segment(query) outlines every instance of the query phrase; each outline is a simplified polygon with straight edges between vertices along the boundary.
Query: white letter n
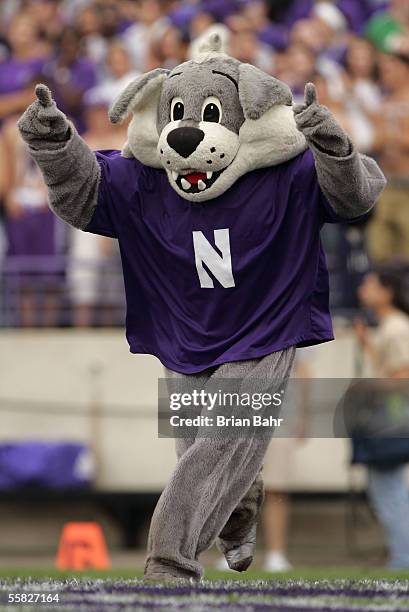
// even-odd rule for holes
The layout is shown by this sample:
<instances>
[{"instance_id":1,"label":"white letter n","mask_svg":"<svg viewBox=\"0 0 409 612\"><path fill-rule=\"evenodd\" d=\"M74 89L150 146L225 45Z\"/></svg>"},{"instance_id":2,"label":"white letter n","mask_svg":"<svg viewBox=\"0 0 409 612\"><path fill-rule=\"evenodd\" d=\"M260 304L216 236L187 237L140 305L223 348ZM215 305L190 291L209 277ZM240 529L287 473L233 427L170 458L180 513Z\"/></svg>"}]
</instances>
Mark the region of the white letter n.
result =
<instances>
[{"instance_id":1,"label":"white letter n","mask_svg":"<svg viewBox=\"0 0 409 612\"><path fill-rule=\"evenodd\" d=\"M207 267L224 288L229 288L235 286L232 270L229 234L229 229L219 229L214 231L214 239L216 247L220 250L221 256L208 241L201 231L193 231L193 241L195 256L195 261L201 288L214 288L213 280L203 266L204 263Z\"/></svg>"}]
</instances>

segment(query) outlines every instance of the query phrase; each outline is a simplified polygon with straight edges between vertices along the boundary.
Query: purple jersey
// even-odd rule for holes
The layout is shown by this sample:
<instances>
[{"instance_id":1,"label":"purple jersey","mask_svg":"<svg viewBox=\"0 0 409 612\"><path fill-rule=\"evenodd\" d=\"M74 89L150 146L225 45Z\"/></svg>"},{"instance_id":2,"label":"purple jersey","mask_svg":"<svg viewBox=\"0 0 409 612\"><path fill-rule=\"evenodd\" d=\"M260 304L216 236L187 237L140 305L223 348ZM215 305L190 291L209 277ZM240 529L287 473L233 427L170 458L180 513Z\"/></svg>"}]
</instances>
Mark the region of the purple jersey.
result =
<instances>
[{"instance_id":1,"label":"purple jersey","mask_svg":"<svg viewBox=\"0 0 409 612\"><path fill-rule=\"evenodd\" d=\"M87 231L119 239L127 300L127 337L131 352L155 354L165 366L182 373L194 373L225 362L256 358L293 345L308 346L333 339L329 302L328 272L320 238L322 223L339 221L319 188L312 152L308 150L286 163L250 172L238 179L223 195L203 203L192 203L179 196L170 186L164 170L147 167L136 160L123 158L117 150L97 153L102 173L98 204Z\"/></svg>"}]
</instances>

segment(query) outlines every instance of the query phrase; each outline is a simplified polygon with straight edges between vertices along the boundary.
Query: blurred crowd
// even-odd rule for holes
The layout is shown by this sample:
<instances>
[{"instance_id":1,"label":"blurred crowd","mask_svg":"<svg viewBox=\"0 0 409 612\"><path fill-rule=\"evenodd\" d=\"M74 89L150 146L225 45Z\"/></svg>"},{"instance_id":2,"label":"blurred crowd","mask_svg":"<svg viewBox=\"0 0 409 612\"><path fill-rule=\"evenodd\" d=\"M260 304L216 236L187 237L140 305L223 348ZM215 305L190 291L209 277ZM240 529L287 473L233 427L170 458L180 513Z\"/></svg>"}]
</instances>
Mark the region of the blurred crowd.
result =
<instances>
[{"instance_id":1,"label":"blurred crowd","mask_svg":"<svg viewBox=\"0 0 409 612\"><path fill-rule=\"evenodd\" d=\"M0 260L2 271L0 325L108 325L122 323L124 301L117 247L112 240L70 230L47 210L45 185L17 133L16 119L34 99L33 85L41 81L49 85L59 107L71 118L86 141L95 149L120 149L126 138L126 125L114 126L107 121L107 110L121 89L139 74L158 66L171 68L193 55L201 38L214 29L220 33L230 54L289 83L297 102L302 98L305 82L314 81L320 98L334 113L362 152L375 156L390 180L375 212L358 225L328 226L323 235L331 272L333 308L348 313L357 306L356 288L372 262L406 267L409 263L409 104L409 1L401 0L2 0L0 7L0 201Z\"/></svg>"}]
</instances>

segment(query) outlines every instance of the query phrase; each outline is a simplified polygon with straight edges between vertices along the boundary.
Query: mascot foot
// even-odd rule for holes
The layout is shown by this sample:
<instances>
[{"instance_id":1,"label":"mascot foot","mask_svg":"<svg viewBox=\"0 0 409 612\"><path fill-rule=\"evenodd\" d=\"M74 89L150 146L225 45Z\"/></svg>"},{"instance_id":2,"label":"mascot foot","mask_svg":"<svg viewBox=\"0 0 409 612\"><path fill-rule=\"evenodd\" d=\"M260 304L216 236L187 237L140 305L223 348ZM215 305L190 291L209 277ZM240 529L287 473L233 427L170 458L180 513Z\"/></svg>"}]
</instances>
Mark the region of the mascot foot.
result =
<instances>
[{"instance_id":1,"label":"mascot foot","mask_svg":"<svg viewBox=\"0 0 409 612\"><path fill-rule=\"evenodd\" d=\"M227 562L230 569L240 572L246 571L251 564L253 559L256 541L256 523L251 528L245 541L238 544L224 540L219 540L220 547L223 551Z\"/></svg>"},{"instance_id":2,"label":"mascot foot","mask_svg":"<svg viewBox=\"0 0 409 612\"><path fill-rule=\"evenodd\" d=\"M191 571L166 563L161 562L151 558L147 563L145 567L144 578L144 582L148 584L151 583L173 584L184 583L195 583L200 580L200 576L196 575Z\"/></svg>"},{"instance_id":3,"label":"mascot foot","mask_svg":"<svg viewBox=\"0 0 409 612\"><path fill-rule=\"evenodd\" d=\"M230 569L241 572L246 570L252 562L255 550L256 540L257 523L264 497L264 487L261 472L259 472L251 486L245 495L230 516L223 530L221 531L217 540L217 545L219 549L224 555Z\"/></svg>"}]
</instances>

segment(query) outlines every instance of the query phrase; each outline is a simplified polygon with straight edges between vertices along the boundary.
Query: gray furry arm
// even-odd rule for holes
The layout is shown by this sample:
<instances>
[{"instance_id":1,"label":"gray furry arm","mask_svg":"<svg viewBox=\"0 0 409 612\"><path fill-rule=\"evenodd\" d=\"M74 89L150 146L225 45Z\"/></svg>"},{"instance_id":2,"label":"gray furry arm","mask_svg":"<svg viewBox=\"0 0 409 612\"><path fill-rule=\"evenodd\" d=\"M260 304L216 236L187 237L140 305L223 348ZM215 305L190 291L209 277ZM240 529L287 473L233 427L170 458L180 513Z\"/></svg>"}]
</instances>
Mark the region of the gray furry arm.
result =
<instances>
[{"instance_id":1,"label":"gray furry arm","mask_svg":"<svg viewBox=\"0 0 409 612\"><path fill-rule=\"evenodd\" d=\"M85 229L91 220L98 201L98 193L100 178L100 169L95 154L78 134L74 127L70 125L70 133L69 138L63 147L54 149L42 148L36 149L29 145L30 154L40 167L48 189L50 208L62 219L77 229ZM44 146L48 146L45 141Z\"/></svg>"},{"instance_id":2,"label":"gray furry arm","mask_svg":"<svg viewBox=\"0 0 409 612\"><path fill-rule=\"evenodd\" d=\"M30 154L40 167L45 181L48 187L50 206L58 216L71 225L79 229L85 229L91 220L98 201L98 193L100 178L100 169L95 155L79 135L74 127L56 106L47 87L43 85L37 85L36 92L38 99L28 108L20 119L18 125L21 135L28 145Z\"/></svg>"},{"instance_id":3,"label":"gray furry arm","mask_svg":"<svg viewBox=\"0 0 409 612\"><path fill-rule=\"evenodd\" d=\"M348 136L340 126L330 111L324 106L318 104L315 88L312 84L306 84L305 103L294 106L294 114L298 129L303 133L312 152L314 157L318 181L322 191L336 214L345 220L352 219L366 213L372 208L386 183L386 179L375 160L359 153Z\"/></svg>"},{"instance_id":4,"label":"gray furry arm","mask_svg":"<svg viewBox=\"0 0 409 612\"><path fill-rule=\"evenodd\" d=\"M376 162L372 158L359 154L353 145L349 155L338 157L327 153L314 145L309 144L314 156L318 180L321 189L332 208L339 216L346 220L355 218L368 212L375 204L386 183L386 179Z\"/></svg>"}]
</instances>

